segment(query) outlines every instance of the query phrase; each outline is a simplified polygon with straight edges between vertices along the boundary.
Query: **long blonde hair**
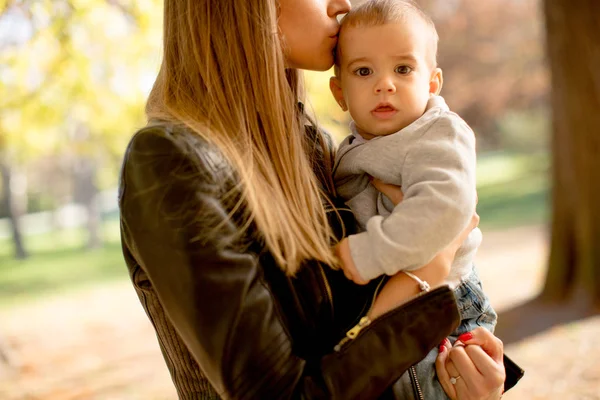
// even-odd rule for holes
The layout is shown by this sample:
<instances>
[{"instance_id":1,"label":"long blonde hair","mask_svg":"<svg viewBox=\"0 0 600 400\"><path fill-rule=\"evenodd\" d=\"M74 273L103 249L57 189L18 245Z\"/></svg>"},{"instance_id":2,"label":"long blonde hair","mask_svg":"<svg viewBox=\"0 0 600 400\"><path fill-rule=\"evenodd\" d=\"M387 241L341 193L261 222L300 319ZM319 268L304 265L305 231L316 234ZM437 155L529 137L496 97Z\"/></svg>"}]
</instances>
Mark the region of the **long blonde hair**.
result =
<instances>
[{"instance_id":1,"label":"long blonde hair","mask_svg":"<svg viewBox=\"0 0 600 400\"><path fill-rule=\"evenodd\" d=\"M254 222L268 249L282 268L290 275L295 274L304 259L316 259L333 266L336 262L330 248L333 235L327 223L327 217L319 186L306 152L306 136L297 111L297 103L301 95L299 71L285 69L284 51L277 24L278 11L276 0L164 0L164 46L162 66L148 101L146 112L149 118L168 119L185 125L219 148L232 164L239 178L248 221L241 230L247 229Z\"/></svg>"}]
</instances>

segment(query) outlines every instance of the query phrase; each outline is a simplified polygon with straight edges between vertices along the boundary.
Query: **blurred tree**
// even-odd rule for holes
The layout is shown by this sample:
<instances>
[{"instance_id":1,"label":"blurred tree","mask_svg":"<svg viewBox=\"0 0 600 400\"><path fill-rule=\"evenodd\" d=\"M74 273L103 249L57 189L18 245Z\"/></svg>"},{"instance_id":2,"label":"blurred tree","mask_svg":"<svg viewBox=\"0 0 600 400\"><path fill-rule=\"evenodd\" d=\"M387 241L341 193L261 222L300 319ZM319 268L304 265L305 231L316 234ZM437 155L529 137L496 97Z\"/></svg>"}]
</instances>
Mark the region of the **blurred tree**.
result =
<instances>
[{"instance_id":1,"label":"blurred tree","mask_svg":"<svg viewBox=\"0 0 600 400\"><path fill-rule=\"evenodd\" d=\"M99 209L96 197L99 188L114 186L123 149L132 132L143 123L143 105L158 65L157 57L160 44L160 0L37 0L0 0L0 131L3 135L0 144L0 159L9 167L24 166L41 157L62 157L72 166L72 196L88 209L89 246L99 246ZM2 192L5 197L15 196L12 190ZM9 202L5 199L6 204L24 203L13 199ZM18 225L15 221L13 231L18 232ZM14 244L21 242L16 234Z\"/></svg>"},{"instance_id":2,"label":"blurred tree","mask_svg":"<svg viewBox=\"0 0 600 400\"><path fill-rule=\"evenodd\" d=\"M544 55L543 38L543 20L537 0L418 0L427 13L432 16L440 37L438 62L444 73L445 82L442 92L451 107L472 126L478 137L478 145L483 149L497 149L505 146L500 125L510 112L539 112L547 107L548 87L548 73ZM515 136L525 136L529 133L523 126Z\"/></svg>"},{"instance_id":3,"label":"blurred tree","mask_svg":"<svg viewBox=\"0 0 600 400\"><path fill-rule=\"evenodd\" d=\"M2 203L9 219L16 257L25 258L27 254L23 244L23 236L21 232L20 216L26 211L27 196L26 183L26 175L21 172L28 160L36 157L48 143L47 136L42 133L60 121L52 111L49 98L43 96L44 90L54 83L54 77L66 58L57 53L55 44L65 38L60 33L66 27L57 23L45 31L35 29L40 21L34 18L34 11L21 2L3 1L0 5L0 164L2 171ZM49 79L42 75L38 75L38 70L47 70ZM56 34L56 38L52 37L48 31Z\"/></svg>"},{"instance_id":4,"label":"blurred tree","mask_svg":"<svg viewBox=\"0 0 600 400\"><path fill-rule=\"evenodd\" d=\"M2 151L0 146L0 177L2 180L2 187L0 193L0 209L4 209L8 217L11 229L11 233L13 240L14 252L16 259L24 259L28 256L23 243L23 237L20 224L20 217L22 214L22 210L19 206L20 203L18 202L13 189L13 178L11 168L5 160L4 152Z\"/></svg>"},{"instance_id":5,"label":"blurred tree","mask_svg":"<svg viewBox=\"0 0 600 400\"><path fill-rule=\"evenodd\" d=\"M552 142L553 158L553 200L552 245L548 272L542 298L554 300L565 300L569 295L584 296L600 307L600 190L598 186L600 179L600 74L600 2L596 0L545 0L545 8L547 31L547 43L552 77L553 138Z\"/></svg>"}]
</instances>

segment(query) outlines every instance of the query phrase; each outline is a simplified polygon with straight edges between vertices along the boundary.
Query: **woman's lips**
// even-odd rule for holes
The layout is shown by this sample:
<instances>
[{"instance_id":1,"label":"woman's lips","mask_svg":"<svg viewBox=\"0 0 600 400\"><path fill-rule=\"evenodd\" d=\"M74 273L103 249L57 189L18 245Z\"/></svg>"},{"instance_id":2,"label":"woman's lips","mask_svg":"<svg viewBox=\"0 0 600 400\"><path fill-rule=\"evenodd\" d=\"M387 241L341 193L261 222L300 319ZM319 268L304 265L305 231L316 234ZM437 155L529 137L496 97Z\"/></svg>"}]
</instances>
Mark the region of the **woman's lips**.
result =
<instances>
[{"instance_id":1,"label":"woman's lips","mask_svg":"<svg viewBox=\"0 0 600 400\"><path fill-rule=\"evenodd\" d=\"M371 112L373 116L379 119L388 119L393 117L398 111L393 107L389 105L383 105L377 107L373 110Z\"/></svg>"}]
</instances>

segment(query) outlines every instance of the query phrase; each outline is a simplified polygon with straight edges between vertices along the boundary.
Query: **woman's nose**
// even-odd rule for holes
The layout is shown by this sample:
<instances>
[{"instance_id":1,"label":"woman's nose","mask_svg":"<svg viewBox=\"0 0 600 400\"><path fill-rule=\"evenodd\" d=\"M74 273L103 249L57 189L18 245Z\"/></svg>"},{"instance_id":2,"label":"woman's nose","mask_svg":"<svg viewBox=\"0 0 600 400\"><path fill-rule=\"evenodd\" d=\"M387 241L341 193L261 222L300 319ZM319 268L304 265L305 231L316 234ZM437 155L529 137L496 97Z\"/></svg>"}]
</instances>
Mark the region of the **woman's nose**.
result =
<instances>
[{"instance_id":1,"label":"woman's nose","mask_svg":"<svg viewBox=\"0 0 600 400\"><path fill-rule=\"evenodd\" d=\"M349 12L351 8L350 0L330 0L327 9L327 13L329 17L336 17L339 15L345 14Z\"/></svg>"}]
</instances>

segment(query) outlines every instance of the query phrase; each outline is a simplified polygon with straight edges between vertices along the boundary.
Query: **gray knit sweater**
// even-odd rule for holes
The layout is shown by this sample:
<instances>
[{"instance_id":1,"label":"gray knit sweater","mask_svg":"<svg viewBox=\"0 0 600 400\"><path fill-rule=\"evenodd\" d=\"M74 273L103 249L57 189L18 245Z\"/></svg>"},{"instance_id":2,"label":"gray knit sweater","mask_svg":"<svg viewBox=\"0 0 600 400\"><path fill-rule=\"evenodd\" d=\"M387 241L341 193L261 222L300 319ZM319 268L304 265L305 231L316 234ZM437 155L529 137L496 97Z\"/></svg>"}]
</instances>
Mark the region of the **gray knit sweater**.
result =
<instances>
[{"instance_id":1,"label":"gray knit sweater","mask_svg":"<svg viewBox=\"0 0 600 400\"><path fill-rule=\"evenodd\" d=\"M334 177L338 192L352 210L363 232L349 236L351 255L361 276L366 279L372 279L383 274L392 275L402 270L414 270L426 264L466 228L475 209L476 199L475 165L476 161L474 132L458 115L450 111L443 98L436 96L431 98L422 117L398 132L366 141L357 132L354 123L350 124L353 132L340 145L334 170ZM457 254L447 282L456 285L472 268L473 258L482 238L480 230L474 229ZM396 207L370 184L369 175L380 179L384 182L402 186L404 200Z\"/></svg>"}]
</instances>

